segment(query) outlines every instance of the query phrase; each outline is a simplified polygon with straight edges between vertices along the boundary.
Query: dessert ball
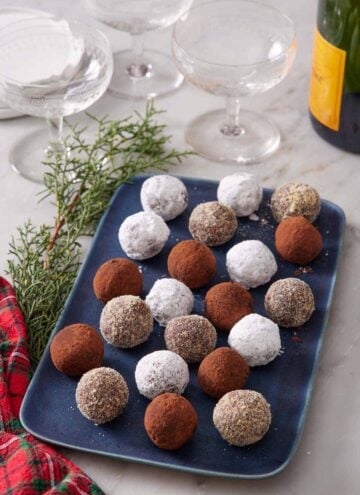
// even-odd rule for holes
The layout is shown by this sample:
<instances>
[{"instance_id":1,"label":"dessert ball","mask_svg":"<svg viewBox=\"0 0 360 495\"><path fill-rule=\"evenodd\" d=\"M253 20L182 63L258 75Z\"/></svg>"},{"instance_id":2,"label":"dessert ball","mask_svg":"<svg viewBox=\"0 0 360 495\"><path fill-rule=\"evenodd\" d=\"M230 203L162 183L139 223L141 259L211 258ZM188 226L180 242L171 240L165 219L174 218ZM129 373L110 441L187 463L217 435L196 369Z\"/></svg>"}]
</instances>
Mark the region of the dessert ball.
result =
<instances>
[{"instance_id":1,"label":"dessert ball","mask_svg":"<svg viewBox=\"0 0 360 495\"><path fill-rule=\"evenodd\" d=\"M308 220L303 217L286 217L278 226L275 233L275 245L276 249L282 258L289 262L303 265L311 262L318 256L323 246L323 240L320 233Z\"/></svg>"},{"instance_id":2,"label":"dessert ball","mask_svg":"<svg viewBox=\"0 0 360 495\"><path fill-rule=\"evenodd\" d=\"M290 216L303 216L312 223L318 216L321 207L319 194L314 188L306 184L300 183L290 182L277 189L273 194L271 200L271 209L274 219L279 223L286 218Z\"/></svg>"},{"instance_id":3,"label":"dessert ball","mask_svg":"<svg viewBox=\"0 0 360 495\"><path fill-rule=\"evenodd\" d=\"M281 348L281 342L279 329L278 325L269 319L257 314L251 314L246 316L235 325L230 332L228 342L231 348L238 353L245 359L249 366L253 366L266 365L279 355Z\"/></svg>"},{"instance_id":4,"label":"dessert ball","mask_svg":"<svg viewBox=\"0 0 360 495\"><path fill-rule=\"evenodd\" d=\"M277 264L274 256L270 250L265 244L258 240L246 240L235 245L227 252L226 259L226 264L229 275L232 280L241 284L246 288L254 288L267 283L277 271Z\"/></svg>"},{"instance_id":5,"label":"dessert ball","mask_svg":"<svg viewBox=\"0 0 360 495\"><path fill-rule=\"evenodd\" d=\"M192 212L189 219L189 230L193 238L210 246L218 246L223 244L230 240L236 232L237 226L237 221L235 213L231 208L213 200L212 202L202 203L196 206Z\"/></svg>"},{"instance_id":6,"label":"dessert ball","mask_svg":"<svg viewBox=\"0 0 360 495\"><path fill-rule=\"evenodd\" d=\"M170 252L167 263L169 272L172 277L182 282L190 288L193 289L199 288L209 283L215 274L216 270L216 259L213 253L204 243L194 240L186 240L180 242L174 246Z\"/></svg>"},{"instance_id":7,"label":"dessert ball","mask_svg":"<svg viewBox=\"0 0 360 495\"><path fill-rule=\"evenodd\" d=\"M171 393L182 394L189 383L189 371L187 363L176 353L166 350L159 350L144 356L137 364L135 371L135 380L139 392L147 398L152 400L157 396L166 392Z\"/></svg>"},{"instance_id":8,"label":"dessert ball","mask_svg":"<svg viewBox=\"0 0 360 495\"><path fill-rule=\"evenodd\" d=\"M170 231L163 219L157 214L146 212L139 212L126 218L121 225L119 231L119 241L122 248L128 257L139 260L143 260L154 257L162 250L169 236Z\"/></svg>"},{"instance_id":9,"label":"dessert ball","mask_svg":"<svg viewBox=\"0 0 360 495\"><path fill-rule=\"evenodd\" d=\"M248 173L238 172L225 177L220 181L217 192L217 197L219 202L232 208L238 217L242 217L249 216L259 208L263 195L263 191L256 178L256 177Z\"/></svg>"},{"instance_id":10,"label":"dessert ball","mask_svg":"<svg viewBox=\"0 0 360 495\"><path fill-rule=\"evenodd\" d=\"M206 293L205 300L205 315L216 328L229 332L235 323L245 316L253 312L253 299L249 292L240 284L233 282L224 282L214 286Z\"/></svg>"},{"instance_id":11,"label":"dessert ball","mask_svg":"<svg viewBox=\"0 0 360 495\"><path fill-rule=\"evenodd\" d=\"M166 221L172 220L184 212L188 203L188 195L187 190L182 181L175 177L168 175L156 175L145 180L142 186L140 196L142 206L145 212L152 212L160 216Z\"/></svg>"},{"instance_id":12,"label":"dessert ball","mask_svg":"<svg viewBox=\"0 0 360 495\"><path fill-rule=\"evenodd\" d=\"M111 421L121 414L128 402L129 392L126 382L120 373L113 369L105 367L101 367L89 371L83 375L78 384L76 390L76 403L81 413L88 419L96 424L102 424Z\"/></svg>"},{"instance_id":13,"label":"dessert ball","mask_svg":"<svg viewBox=\"0 0 360 495\"><path fill-rule=\"evenodd\" d=\"M173 318L190 314L192 310L194 302L194 297L191 290L183 283L175 279L165 278L156 281L148 294L146 298L146 302L150 308L154 319L162 326L165 326Z\"/></svg>"},{"instance_id":14,"label":"dessert ball","mask_svg":"<svg viewBox=\"0 0 360 495\"><path fill-rule=\"evenodd\" d=\"M136 264L129 260L124 258L114 258L116 259L111 259L101 265L96 272L93 282L93 288L97 298L104 303L108 302L112 298L124 295L130 295L139 296L142 290L143 282L142 276Z\"/></svg>"},{"instance_id":15,"label":"dessert ball","mask_svg":"<svg viewBox=\"0 0 360 495\"><path fill-rule=\"evenodd\" d=\"M217 337L216 331L212 324L204 317L197 315L192 315L175 318L171 320L167 325L165 331L165 340L167 349L177 353L188 363L196 363L200 361L215 348Z\"/></svg>"},{"instance_id":16,"label":"dessert ball","mask_svg":"<svg viewBox=\"0 0 360 495\"><path fill-rule=\"evenodd\" d=\"M167 450L174 450L178 449L191 439L197 427L198 421L196 412L188 400L181 396L171 393L166 393L156 397L148 406L145 411L144 422L145 429L150 439L157 447Z\"/></svg>"},{"instance_id":17,"label":"dessert ball","mask_svg":"<svg viewBox=\"0 0 360 495\"><path fill-rule=\"evenodd\" d=\"M60 372L70 376L80 376L86 372L101 365L104 353L104 345L102 339L94 328L86 324L74 324L65 327L56 334L50 345L50 353L53 364Z\"/></svg>"},{"instance_id":18,"label":"dessert ball","mask_svg":"<svg viewBox=\"0 0 360 495\"><path fill-rule=\"evenodd\" d=\"M271 415L270 406L262 394L252 390L237 390L229 392L221 398L215 407L213 414L213 421L222 438L230 444L241 447L255 443L262 439L269 429L271 422Z\"/></svg>"},{"instance_id":19,"label":"dessert ball","mask_svg":"<svg viewBox=\"0 0 360 495\"><path fill-rule=\"evenodd\" d=\"M122 348L132 348L146 341L149 337L153 329L153 320L151 312L147 304L137 296L120 296L109 301L105 306L102 311L100 319L100 329L104 339L110 344Z\"/></svg>"},{"instance_id":20,"label":"dessert ball","mask_svg":"<svg viewBox=\"0 0 360 495\"><path fill-rule=\"evenodd\" d=\"M285 279L278 280L271 285L265 296L265 308L268 315L275 322L284 327L299 327L308 321L315 309L314 298L312 291L309 285L300 279L290 277Z\"/></svg>"},{"instance_id":21,"label":"dessert ball","mask_svg":"<svg viewBox=\"0 0 360 495\"><path fill-rule=\"evenodd\" d=\"M226 347L222 347L216 349L204 358L199 367L198 372L198 381L202 390L211 397L215 399L219 399L225 394L230 391L244 388L249 375L249 367L243 357L239 354L231 349Z\"/></svg>"}]
</instances>

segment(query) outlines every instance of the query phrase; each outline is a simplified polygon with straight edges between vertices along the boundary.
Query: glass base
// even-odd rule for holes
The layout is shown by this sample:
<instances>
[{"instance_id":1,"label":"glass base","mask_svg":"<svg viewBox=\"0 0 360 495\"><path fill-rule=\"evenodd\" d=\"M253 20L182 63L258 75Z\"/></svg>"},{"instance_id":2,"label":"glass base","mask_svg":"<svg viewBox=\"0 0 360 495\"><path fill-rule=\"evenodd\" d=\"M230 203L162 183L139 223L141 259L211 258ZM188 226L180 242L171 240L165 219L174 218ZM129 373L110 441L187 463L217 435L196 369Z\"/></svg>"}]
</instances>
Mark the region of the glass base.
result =
<instances>
[{"instance_id":1,"label":"glass base","mask_svg":"<svg viewBox=\"0 0 360 495\"><path fill-rule=\"evenodd\" d=\"M177 70L171 58L163 53L155 51L144 51L143 56L144 63L138 66L134 65L134 57L132 51L128 50L114 53L114 69L113 76L108 89L111 94L117 97L139 99L147 99L166 94L173 91L179 87L183 81L183 77Z\"/></svg>"},{"instance_id":2,"label":"glass base","mask_svg":"<svg viewBox=\"0 0 360 495\"><path fill-rule=\"evenodd\" d=\"M15 172L27 179L33 182L44 184L44 175L46 171L44 163L48 158L47 152L51 149L49 142L49 133L47 128L32 132L16 142L10 150L9 157L10 165ZM64 155L68 156L64 149Z\"/></svg>"},{"instance_id":3,"label":"glass base","mask_svg":"<svg viewBox=\"0 0 360 495\"><path fill-rule=\"evenodd\" d=\"M193 120L186 128L185 136L187 143L191 145L197 153L211 160L225 162L231 162L239 164L249 164L261 161L275 152L279 146L280 142L280 134L277 128L268 120L262 115L246 110L242 110L239 115L240 121L240 126L232 136L228 129L224 124L226 120L226 114L224 110L217 110L202 115Z\"/></svg>"}]
</instances>

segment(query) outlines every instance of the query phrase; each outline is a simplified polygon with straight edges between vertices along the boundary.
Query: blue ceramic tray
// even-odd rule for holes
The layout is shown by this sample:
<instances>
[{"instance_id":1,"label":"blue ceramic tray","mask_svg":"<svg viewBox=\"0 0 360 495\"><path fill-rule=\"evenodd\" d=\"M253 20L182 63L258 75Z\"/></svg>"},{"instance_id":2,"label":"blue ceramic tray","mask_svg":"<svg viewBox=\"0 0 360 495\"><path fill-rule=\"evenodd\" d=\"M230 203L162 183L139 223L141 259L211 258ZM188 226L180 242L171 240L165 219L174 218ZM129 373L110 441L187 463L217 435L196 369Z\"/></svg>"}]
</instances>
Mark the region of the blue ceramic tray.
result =
<instances>
[{"instance_id":1,"label":"blue ceramic tray","mask_svg":"<svg viewBox=\"0 0 360 495\"><path fill-rule=\"evenodd\" d=\"M196 376L197 366L191 366L191 381L184 395L190 400L198 413L199 427L192 440L178 451L169 452L158 449L148 439L143 426L143 417L148 401L137 392L134 377L135 364L144 355L155 350L164 348L163 329L156 325L149 341L133 350L122 350L106 345L104 365L115 368L125 376L130 390L130 402L123 415L109 424L97 427L84 418L77 409L74 398L77 381L58 372L51 363L47 349L26 394L21 411L21 420L26 429L41 439L55 444L123 459L191 472L236 478L259 478L277 474L288 464L297 447L303 427L328 316L336 275L345 221L343 211L329 201L323 201L317 225L324 237L325 245L320 257L312 264L313 272L299 275L313 288L317 308L309 322L295 333L287 328L280 331L284 353L267 366L252 369L247 387L262 392L271 405L273 420L270 430L262 441L252 446L240 448L230 446L222 440L212 423L212 413L215 401L206 396L197 385ZM92 281L98 266L110 258L124 256L118 242L118 228L123 219L141 209L139 194L144 177L139 177L132 184L121 187L115 195L97 230L92 246L53 334L66 325L78 322L84 322L97 327L103 305L95 299L92 289ZM189 212L200 202L215 200L217 183L198 179L183 179L189 191L189 208L180 218L170 222L171 236L163 252L154 258L140 263L144 277L144 297L157 278L167 275L166 262L169 250L180 239L190 238L187 226ZM259 214L260 221L240 220L237 235L225 245L214 249L217 259L217 274L212 283L228 280L225 265L225 253L234 244L245 239L260 239L274 251L274 225L268 205L271 191L266 190ZM279 270L274 279L292 276L298 267L278 260ZM264 314L263 300L268 285L252 291L257 312ZM209 286L195 292L195 313L203 314L203 297ZM227 334L218 332L218 346L227 345Z\"/></svg>"}]
</instances>

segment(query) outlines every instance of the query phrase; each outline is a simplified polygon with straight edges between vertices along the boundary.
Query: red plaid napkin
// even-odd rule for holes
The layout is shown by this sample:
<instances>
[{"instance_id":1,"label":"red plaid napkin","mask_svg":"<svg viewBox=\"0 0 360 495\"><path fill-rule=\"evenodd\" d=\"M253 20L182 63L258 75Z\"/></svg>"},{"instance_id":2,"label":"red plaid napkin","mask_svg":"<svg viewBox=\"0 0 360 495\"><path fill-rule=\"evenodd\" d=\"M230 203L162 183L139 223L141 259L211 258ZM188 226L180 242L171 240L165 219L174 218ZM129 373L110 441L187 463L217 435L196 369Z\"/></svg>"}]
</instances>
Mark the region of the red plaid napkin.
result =
<instances>
[{"instance_id":1,"label":"red plaid napkin","mask_svg":"<svg viewBox=\"0 0 360 495\"><path fill-rule=\"evenodd\" d=\"M18 418L20 406L30 378L30 365L26 343L26 329L22 315L17 304L14 290L6 280L0 277L0 495L36 495L40 494L53 495L103 495L102 491L75 465L48 445L42 443L24 430Z\"/></svg>"}]
</instances>

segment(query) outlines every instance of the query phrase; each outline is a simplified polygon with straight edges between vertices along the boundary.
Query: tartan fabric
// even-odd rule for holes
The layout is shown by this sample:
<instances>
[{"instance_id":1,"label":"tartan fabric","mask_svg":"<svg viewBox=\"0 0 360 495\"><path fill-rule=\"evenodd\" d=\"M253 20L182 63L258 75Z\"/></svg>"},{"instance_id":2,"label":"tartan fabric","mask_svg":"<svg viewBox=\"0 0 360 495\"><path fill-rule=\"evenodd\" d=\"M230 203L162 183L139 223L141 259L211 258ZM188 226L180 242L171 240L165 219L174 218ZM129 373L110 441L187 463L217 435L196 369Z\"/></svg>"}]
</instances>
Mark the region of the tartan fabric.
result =
<instances>
[{"instance_id":1,"label":"tartan fabric","mask_svg":"<svg viewBox=\"0 0 360 495\"><path fill-rule=\"evenodd\" d=\"M17 304L14 290L6 280L0 277L0 495L104 495L101 489L96 486L77 466L51 447L37 440L23 429L18 417L22 399L29 383L30 377L30 363L26 343L26 329L23 318Z\"/></svg>"}]
</instances>

